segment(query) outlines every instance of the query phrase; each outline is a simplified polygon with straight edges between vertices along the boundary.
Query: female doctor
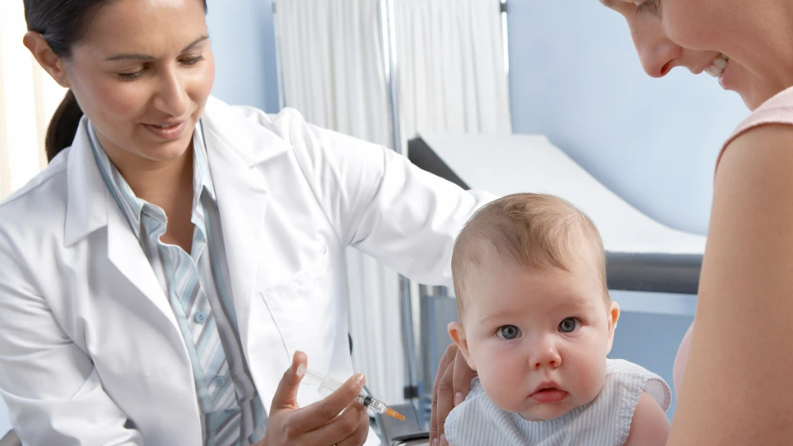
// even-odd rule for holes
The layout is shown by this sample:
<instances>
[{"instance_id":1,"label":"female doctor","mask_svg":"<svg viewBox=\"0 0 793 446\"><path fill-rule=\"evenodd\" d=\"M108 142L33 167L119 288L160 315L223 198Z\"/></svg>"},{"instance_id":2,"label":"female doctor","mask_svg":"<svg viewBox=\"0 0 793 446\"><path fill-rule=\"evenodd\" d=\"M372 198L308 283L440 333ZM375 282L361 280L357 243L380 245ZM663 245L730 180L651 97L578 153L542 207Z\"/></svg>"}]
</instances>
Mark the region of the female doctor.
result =
<instances>
[{"instance_id":1,"label":"female doctor","mask_svg":"<svg viewBox=\"0 0 793 446\"><path fill-rule=\"evenodd\" d=\"M325 400L314 403L309 395L298 395L297 366L310 358L312 367L349 376L353 373L348 347L343 249L354 246L403 274L425 283L450 283L450 252L456 232L483 200L417 168L387 149L308 125L297 112L286 110L274 118L252 108L231 107L209 96L214 77L214 64L205 21L206 0L24 0L28 30L23 43L58 84L71 89L50 124L47 140L48 168L0 206L0 392L8 405L15 430L25 445L287 445L347 446L364 444L369 430L365 409L354 401L364 382L358 374Z\"/></svg>"}]
</instances>

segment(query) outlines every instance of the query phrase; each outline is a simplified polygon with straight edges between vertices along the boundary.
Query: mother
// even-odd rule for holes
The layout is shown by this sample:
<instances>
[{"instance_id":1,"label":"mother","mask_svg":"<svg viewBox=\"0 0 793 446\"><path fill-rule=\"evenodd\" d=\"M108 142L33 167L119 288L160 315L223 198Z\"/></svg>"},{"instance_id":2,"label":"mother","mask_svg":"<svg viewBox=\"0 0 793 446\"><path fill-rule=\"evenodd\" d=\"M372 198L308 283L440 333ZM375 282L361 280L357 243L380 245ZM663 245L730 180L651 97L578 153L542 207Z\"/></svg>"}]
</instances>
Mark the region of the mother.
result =
<instances>
[{"instance_id":1,"label":"mother","mask_svg":"<svg viewBox=\"0 0 793 446\"><path fill-rule=\"evenodd\" d=\"M679 399L668 445L681 446L793 445L793 248L793 62L793 3L789 0L599 0L626 18L644 70L652 77L662 77L678 66L687 68L696 75L706 71L716 77L724 89L737 91L753 113L725 144L717 164L711 220L702 271L695 322L681 345L676 364L675 383ZM447 352L440 373L433 431L436 438L455 394L467 392L465 383L470 374L454 357L454 352Z\"/></svg>"}]
</instances>

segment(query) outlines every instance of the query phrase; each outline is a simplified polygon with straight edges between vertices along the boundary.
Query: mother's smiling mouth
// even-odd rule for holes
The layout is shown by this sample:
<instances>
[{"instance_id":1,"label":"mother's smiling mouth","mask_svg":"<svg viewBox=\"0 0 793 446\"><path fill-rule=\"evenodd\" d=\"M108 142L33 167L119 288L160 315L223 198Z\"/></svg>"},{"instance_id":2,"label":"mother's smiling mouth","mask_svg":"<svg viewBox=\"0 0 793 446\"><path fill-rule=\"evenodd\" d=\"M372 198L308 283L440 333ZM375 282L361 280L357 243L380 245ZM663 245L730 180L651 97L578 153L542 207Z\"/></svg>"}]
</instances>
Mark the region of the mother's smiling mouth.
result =
<instances>
[{"instance_id":1,"label":"mother's smiling mouth","mask_svg":"<svg viewBox=\"0 0 793 446\"><path fill-rule=\"evenodd\" d=\"M721 77L721 76L729 61L729 57L721 53L711 62L711 63L704 71L710 75L717 78Z\"/></svg>"}]
</instances>

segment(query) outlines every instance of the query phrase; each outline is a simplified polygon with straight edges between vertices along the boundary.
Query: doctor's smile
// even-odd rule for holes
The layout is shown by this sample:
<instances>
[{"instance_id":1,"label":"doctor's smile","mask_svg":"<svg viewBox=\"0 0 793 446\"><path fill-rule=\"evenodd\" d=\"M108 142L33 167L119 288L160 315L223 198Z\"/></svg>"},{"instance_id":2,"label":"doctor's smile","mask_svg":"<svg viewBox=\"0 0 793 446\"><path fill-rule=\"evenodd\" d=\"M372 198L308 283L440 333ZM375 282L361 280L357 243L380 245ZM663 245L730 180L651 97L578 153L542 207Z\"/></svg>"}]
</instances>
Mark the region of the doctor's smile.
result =
<instances>
[{"instance_id":1,"label":"doctor's smile","mask_svg":"<svg viewBox=\"0 0 793 446\"><path fill-rule=\"evenodd\" d=\"M793 0L0 0L0 397L0 446L726 446L793 445L793 278ZM591 69L585 77L569 75L570 53ZM733 123L729 106L749 117Z\"/></svg>"},{"instance_id":2,"label":"doctor's smile","mask_svg":"<svg viewBox=\"0 0 793 446\"><path fill-rule=\"evenodd\" d=\"M188 124L184 121L182 121L177 123L157 125L153 124L143 124L148 131L160 138L167 140L179 139L184 134Z\"/></svg>"}]
</instances>

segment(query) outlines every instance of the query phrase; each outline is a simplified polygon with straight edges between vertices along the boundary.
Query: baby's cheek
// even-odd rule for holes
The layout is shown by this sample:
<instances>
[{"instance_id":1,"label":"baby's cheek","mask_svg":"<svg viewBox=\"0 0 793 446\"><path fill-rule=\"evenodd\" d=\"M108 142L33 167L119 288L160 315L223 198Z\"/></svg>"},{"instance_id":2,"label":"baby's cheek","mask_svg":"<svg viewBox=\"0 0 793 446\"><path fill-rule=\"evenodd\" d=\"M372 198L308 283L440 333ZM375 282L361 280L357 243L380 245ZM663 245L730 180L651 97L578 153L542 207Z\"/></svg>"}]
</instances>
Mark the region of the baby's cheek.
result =
<instances>
[{"instance_id":1,"label":"baby's cheek","mask_svg":"<svg viewBox=\"0 0 793 446\"><path fill-rule=\"evenodd\" d=\"M591 358L577 367L574 380L575 384L575 388L576 398L579 404L586 404L597 396L605 383L605 358L600 358Z\"/></svg>"},{"instance_id":2,"label":"baby's cheek","mask_svg":"<svg viewBox=\"0 0 793 446\"><path fill-rule=\"evenodd\" d=\"M582 387L580 391L580 397L581 399L580 404L585 404L593 400L600 392L605 382L605 375L590 373L582 381Z\"/></svg>"},{"instance_id":3,"label":"baby's cheek","mask_svg":"<svg viewBox=\"0 0 793 446\"><path fill-rule=\"evenodd\" d=\"M523 389L523 378L520 371L507 361L499 361L494 358L490 360L485 360L477 363L477 372L482 386L488 396L495 405L504 410L511 411L517 411L521 409L521 403L525 397Z\"/></svg>"},{"instance_id":4,"label":"baby's cheek","mask_svg":"<svg viewBox=\"0 0 793 446\"><path fill-rule=\"evenodd\" d=\"M494 386L490 386L492 391L486 391L487 394L491 401L498 407L503 410L511 412L518 412L524 409L523 408L525 398L521 398L521 393L515 389L503 385L503 382L497 382Z\"/></svg>"}]
</instances>

